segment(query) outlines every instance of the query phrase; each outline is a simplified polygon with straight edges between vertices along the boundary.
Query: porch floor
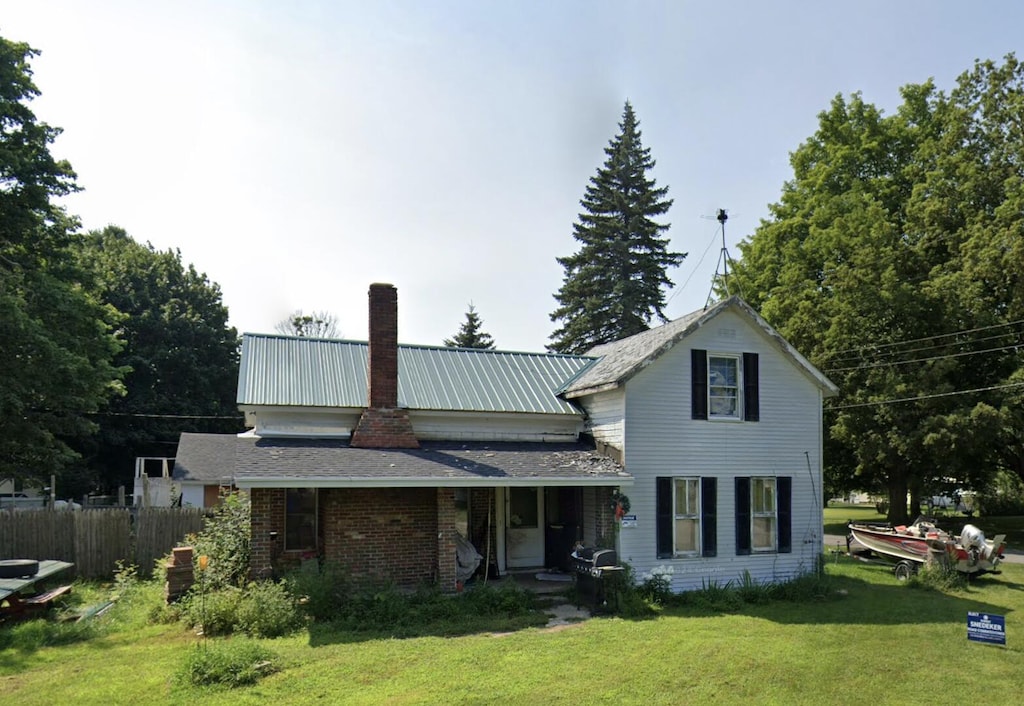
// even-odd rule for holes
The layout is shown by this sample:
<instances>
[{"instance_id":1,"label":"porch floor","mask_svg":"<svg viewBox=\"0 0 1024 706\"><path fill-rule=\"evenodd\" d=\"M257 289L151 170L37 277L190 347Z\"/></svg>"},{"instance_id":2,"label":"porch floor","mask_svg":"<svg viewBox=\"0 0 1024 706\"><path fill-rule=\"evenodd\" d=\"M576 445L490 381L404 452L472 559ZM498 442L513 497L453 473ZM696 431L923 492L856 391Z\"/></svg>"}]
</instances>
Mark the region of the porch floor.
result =
<instances>
[{"instance_id":1,"label":"porch floor","mask_svg":"<svg viewBox=\"0 0 1024 706\"><path fill-rule=\"evenodd\" d=\"M519 570L507 572L501 580L510 580L515 582L517 586L539 595L558 594L565 593L574 587L574 581L571 574L560 574L570 580L541 580L536 577L541 574L554 573L543 569L532 569L530 570Z\"/></svg>"}]
</instances>

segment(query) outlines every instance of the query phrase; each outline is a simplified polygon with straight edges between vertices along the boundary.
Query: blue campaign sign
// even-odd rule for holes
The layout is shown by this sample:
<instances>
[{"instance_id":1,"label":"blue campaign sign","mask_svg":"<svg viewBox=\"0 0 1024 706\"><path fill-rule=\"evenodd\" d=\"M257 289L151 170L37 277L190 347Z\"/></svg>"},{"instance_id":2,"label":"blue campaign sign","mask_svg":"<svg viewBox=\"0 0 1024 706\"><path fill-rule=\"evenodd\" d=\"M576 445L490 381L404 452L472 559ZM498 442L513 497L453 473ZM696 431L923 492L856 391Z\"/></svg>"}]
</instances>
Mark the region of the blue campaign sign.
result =
<instances>
[{"instance_id":1,"label":"blue campaign sign","mask_svg":"<svg viewBox=\"0 0 1024 706\"><path fill-rule=\"evenodd\" d=\"M1006 645L1005 628L1005 616L968 611L967 616L967 635L969 640L993 644Z\"/></svg>"}]
</instances>

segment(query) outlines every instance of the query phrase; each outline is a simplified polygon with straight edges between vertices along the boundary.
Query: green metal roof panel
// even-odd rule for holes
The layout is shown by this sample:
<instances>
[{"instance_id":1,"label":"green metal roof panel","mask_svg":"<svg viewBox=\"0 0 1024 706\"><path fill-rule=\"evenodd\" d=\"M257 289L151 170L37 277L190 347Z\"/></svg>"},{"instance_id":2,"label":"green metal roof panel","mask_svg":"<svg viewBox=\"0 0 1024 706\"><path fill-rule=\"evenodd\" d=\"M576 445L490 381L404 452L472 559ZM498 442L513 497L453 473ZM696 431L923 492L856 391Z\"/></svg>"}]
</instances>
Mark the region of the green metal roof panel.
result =
<instances>
[{"instance_id":1,"label":"green metal roof panel","mask_svg":"<svg viewBox=\"0 0 1024 706\"><path fill-rule=\"evenodd\" d=\"M590 357L421 346L399 345L398 405L415 410L547 413L556 414L578 414L578 410L554 393L594 360ZM366 407L368 345L364 342L303 338L245 333L243 340L237 402L246 405L337 407Z\"/></svg>"}]
</instances>

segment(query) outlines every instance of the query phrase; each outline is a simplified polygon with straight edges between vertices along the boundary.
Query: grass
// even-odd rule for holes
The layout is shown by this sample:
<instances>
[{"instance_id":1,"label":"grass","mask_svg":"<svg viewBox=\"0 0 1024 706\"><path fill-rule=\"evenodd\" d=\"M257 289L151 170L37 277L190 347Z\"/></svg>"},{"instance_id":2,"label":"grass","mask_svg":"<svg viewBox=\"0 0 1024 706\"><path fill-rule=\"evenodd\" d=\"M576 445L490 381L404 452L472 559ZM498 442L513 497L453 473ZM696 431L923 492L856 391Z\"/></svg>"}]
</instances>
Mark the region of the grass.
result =
<instances>
[{"instance_id":1,"label":"grass","mask_svg":"<svg viewBox=\"0 0 1024 706\"><path fill-rule=\"evenodd\" d=\"M1024 673L1024 565L1006 565L1003 575L979 578L957 593L899 585L888 570L832 556L826 568L839 592L812 602L745 604L732 613L716 613L697 606L668 609L654 619L597 618L563 629L526 628L507 633L484 632L456 637L426 636L403 639L321 628L259 643L275 655L277 671L253 685L235 689L189 686L174 677L205 643L178 624L146 625L144 601L113 615L118 626L85 641L35 649L0 648L0 702L28 705L70 702L86 704L418 703L720 703L807 704L859 702L957 704L977 697L994 704L1019 702L1019 674ZM1005 615L1008 645L1005 649L966 641L966 613L969 609ZM210 639L206 648L240 638Z\"/></svg>"}]
</instances>

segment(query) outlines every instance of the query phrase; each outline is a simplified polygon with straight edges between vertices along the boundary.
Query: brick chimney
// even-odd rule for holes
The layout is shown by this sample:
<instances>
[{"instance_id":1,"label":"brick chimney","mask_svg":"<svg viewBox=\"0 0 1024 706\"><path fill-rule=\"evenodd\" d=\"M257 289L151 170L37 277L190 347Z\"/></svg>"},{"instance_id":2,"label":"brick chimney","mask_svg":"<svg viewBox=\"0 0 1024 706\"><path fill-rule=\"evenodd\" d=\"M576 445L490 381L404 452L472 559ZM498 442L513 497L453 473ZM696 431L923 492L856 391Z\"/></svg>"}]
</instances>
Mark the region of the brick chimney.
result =
<instances>
[{"instance_id":1,"label":"brick chimney","mask_svg":"<svg viewBox=\"0 0 1024 706\"><path fill-rule=\"evenodd\" d=\"M419 448L407 410L398 408L398 350L397 327L397 291L393 285L377 283L370 285L369 296L368 407L361 416L350 442L352 446L363 448Z\"/></svg>"}]
</instances>

